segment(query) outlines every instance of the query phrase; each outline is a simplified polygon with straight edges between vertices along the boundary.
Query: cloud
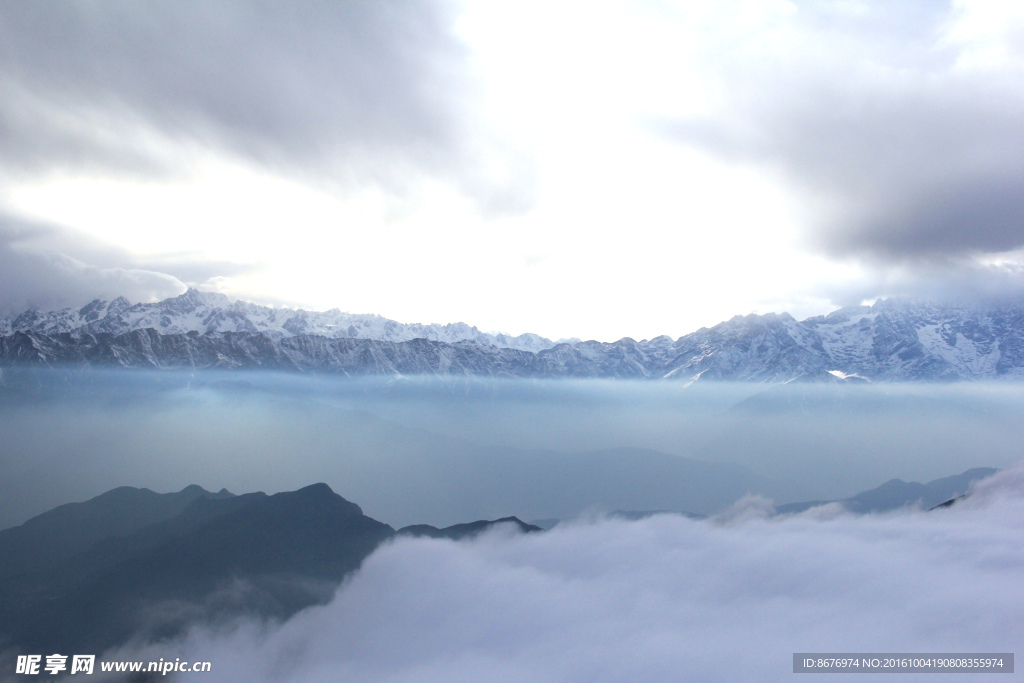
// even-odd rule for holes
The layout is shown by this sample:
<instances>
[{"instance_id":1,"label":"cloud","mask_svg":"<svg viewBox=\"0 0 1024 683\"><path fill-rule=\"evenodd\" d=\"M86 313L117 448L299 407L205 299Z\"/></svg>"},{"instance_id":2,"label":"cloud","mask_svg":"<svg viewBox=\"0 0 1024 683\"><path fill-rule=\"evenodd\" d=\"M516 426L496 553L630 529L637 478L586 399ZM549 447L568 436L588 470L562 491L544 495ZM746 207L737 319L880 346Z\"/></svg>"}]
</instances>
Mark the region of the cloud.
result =
<instances>
[{"instance_id":1,"label":"cloud","mask_svg":"<svg viewBox=\"0 0 1024 683\"><path fill-rule=\"evenodd\" d=\"M1003 500L1017 495L1024 490L1024 464L1018 464L1017 466L1004 469L990 477L972 482L966 499L957 504L967 508L985 508L998 504Z\"/></svg>"},{"instance_id":2,"label":"cloud","mask_svg":"<svg viewBox=\"0 0 1024 683\"><path fill-rule=\"evenodd\" d=\"M718 17L707 48L716 54L706 76L717 92L718 104L708 116L678 118L662 128L670 138L734 161L777 169L798 190L808 214L808 241L833 256L858 256L885 262L1004 252L1024 245L1024 114L1024 55L1016 38L1024 35L1024 13L1014 11L981 13L984 2L910 3L851 2L847 3L755 3L762 15L750 22Z\"/></svg>"},{"instance_id":3,"label":"cloud","mask_svg":"<svg viewBox=\"0 0 1024 683\"><path fill-rule=\"evenodd\" d=\"M111 299L121 295L133 302L158 300L179 294L188 286L255 269L254 265L213 262L183 254L172 254L159 257L141 258L64 228L27 221L0 211L0 315L15 315L31 308L44 310L82 305L96 298Z\"/></svg>"},{"instance_id":4,"label":"cloud","mask_svg":"<svg viewBox=\"0 0 1024 683\"><path fill-rule=\"evenodd\" d=\"M993 263L965 257L921 259L915 262L885 263L865 262L858 275L839 282L819 285L821 294L842 305L857 305L879 297L906 296L928 301L958 302L972 305L996 305L1019 302L1024 296L1024 260L1019 250L1005 255Z\"/></svg>"},{"instance_id":5,"label":"cloud","mask_svg":"<svg viewBox=\"0 0 1024 683\"><path fill-rule=\"evenodd\" d=\"M197 149L212 148L292 173L312 175L328 183L380 182L400 191L409 173L426 173L452 179L488 202L499 205L516 191L486 181L468 120L462 113L473 89L464 64L464 48L454 33L455 8L447 3L356 2L342 3L308 0L288 4L162 0L140 4L121 0L105 3L43 1L29 5L4 2L0 8L0 152L5 170L102 169L137 175L187 172Z\"/></svg>"},{"instance_id":6,"label":"cloud","mask_svg":"<svg viewBox=\"0 0 1024 683\"><path fill-rule=\"evenodd\" d=\"M1019 474L987 486L986 504L930 512L908 511L881 516L794 516L772 521L757 517L724 525L661 514L638 522L603 521L561 526L548 533L523 536L493 533L473 542L402 540L380 548L326 606L306 610L280 627L247 624L232 632L195 632L184 643L155 645L146 656L211 661L219 681L471 681L609 681L632 680L776 681L790 676L792 652L1012 652L1024 636L1019 579L1024 559L1019 540L1024 527L1024 503ZM935 680L966 680L957 674L931 676Z\"/></svg>"}]
</instances>

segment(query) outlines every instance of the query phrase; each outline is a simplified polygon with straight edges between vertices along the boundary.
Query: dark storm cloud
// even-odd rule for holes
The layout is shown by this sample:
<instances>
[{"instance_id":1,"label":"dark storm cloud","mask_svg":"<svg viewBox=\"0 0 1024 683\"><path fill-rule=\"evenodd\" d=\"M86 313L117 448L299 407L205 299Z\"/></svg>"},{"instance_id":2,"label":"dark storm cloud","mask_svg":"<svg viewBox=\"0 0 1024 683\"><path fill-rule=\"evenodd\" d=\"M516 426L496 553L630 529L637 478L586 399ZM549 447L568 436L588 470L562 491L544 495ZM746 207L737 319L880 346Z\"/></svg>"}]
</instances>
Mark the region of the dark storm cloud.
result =
<instances>
[{"instance_id":1,"label":"dark storm cloud","mask_svg":"<svg viewBox=\"0 0 1024 683\"><path fill-rule=\"evenodd\" d=\"M107 167L132 172L172 171L187 160L152 151L153 140L139 139L138 130L152 130L184 150L186 142L228 150L269 165L315 173L331 181L374 180L401 185L403 169L427 169L459 179L469 163L458 108L469 87L460 67L464 49L452 35L453 14L444 3L299 1L290 3L173 1L47 2L0 2L0 155L6 168L43 170L62 165Z\"/></svg>"},{"instance_id":2,"label":"dark storm cloud","mask_svg":"<svg viewBox=\"0 0 1024 683\"><path fill-rule=\"evenodd\" d=\"M809 241L835 256L864 256L889 262L1009 250L1024 245L1024 88L1012 65L963 68L961 46L946 39L947 21L959 18L949 6L873 3L862 16L833 17L837 6L800 4L792 21L790 39L736 50L743 57L725 62L720 74L726 106L713 120L669 123L669 135L734 160L776 167L802 190L812 225Z\"/></svg>"}]
</instances>

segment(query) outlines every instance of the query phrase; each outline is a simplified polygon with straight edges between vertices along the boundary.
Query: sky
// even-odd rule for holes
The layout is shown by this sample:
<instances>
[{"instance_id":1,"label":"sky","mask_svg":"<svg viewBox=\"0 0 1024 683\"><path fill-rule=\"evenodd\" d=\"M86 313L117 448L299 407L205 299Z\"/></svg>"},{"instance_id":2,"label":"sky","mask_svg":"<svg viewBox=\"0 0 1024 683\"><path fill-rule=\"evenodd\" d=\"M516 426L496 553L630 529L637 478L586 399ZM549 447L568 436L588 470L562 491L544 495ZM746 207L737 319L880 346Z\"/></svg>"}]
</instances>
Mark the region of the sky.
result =
<instances>
[{"instance_id":1,"label":"sky","mask_svg":"<svg viewBox=\"0 0 1024 683\"><path fill-rule=\"evenodd\" d=\"M800 318L892 295L966 299L1019 297L1024 285L1024 10L1019 4L987 0L881 2L749 0L624 3L598 2L257 2L0 0L0 313L65 306L122 295L135 302L159 300L193 286L260 303L378 314L404 322L466 322L487 330L609 340L683 334L742 313L787 311Z\"/></svg>"}]
</instances>

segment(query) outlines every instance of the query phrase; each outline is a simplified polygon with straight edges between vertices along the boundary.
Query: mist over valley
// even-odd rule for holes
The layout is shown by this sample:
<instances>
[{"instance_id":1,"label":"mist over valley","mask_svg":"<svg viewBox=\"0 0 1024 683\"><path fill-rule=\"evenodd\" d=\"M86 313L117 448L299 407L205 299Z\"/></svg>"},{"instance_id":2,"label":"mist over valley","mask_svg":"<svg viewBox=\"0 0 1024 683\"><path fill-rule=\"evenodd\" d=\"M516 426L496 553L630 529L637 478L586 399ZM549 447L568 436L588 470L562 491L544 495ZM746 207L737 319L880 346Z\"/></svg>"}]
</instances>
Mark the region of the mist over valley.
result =
<instances>
[{"instance_id":1,"label":"mist over valley","mask_svg":"<svg viewBox=\"0 0 1024 683\"><path fill-rule=\"evenodd\" d=\"M21 370L7 373L7 386L0 390L4 441L0 526L11 526L58 504L88 498L122 484L169 492L194 483L213 490L277 492L324 481L378 519L397 526L422 522L442 525L517 514L521 519L570 518L587 511L660 510L713 514L751 493L782 503L845 498L894 478L924 482L978 467L1005 467L1018 461L1024 391L1009 384L842 386L792 384L776 386L717 383L684 385L604 380L558 381L411 378L399 380L313 377L269 373Z\"/></svg>"}]
</instances>

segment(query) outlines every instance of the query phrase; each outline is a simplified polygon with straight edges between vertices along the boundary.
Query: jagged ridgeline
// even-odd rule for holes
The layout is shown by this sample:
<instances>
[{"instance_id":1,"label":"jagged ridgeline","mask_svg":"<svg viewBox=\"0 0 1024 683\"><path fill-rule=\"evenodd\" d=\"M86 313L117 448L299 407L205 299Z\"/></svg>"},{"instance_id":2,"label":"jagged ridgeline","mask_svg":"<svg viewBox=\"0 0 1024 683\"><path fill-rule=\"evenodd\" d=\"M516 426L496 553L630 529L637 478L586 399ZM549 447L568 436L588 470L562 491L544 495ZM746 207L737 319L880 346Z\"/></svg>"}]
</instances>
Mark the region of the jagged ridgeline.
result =
<instances>
[{"instance_id":1,"label":"jagged ridgeline","mask_svg":"<svg viewBox=\"0 0 1024 683\"><path fill-rule=\"evenodd\" d=\"M365 558L384 542L399 535L463 540L502 525L509 533L541 531L515 517L478 521L440 529L424 524L398 530L363 514L362 509L321 483L269 496L261 492L236 496L225 490L212 494L193 484L177 493L159 494L147 489L121 487L81 503L66 504L35 517L16 527L0 530L0 649L15 647L52 651L103 651L133 638L157 640L178 635L193 623L222 621L246 615L284 620L309 605L328 602L342 579L357 569ZM5 670L0 667L0 680L7 680Z\"/></svg>"},{"instance_id":2,"label":"jagged ridgeline","mask_svg":"<svg viewBox=\"0 0 1024 683\"><path fill-rule=\"evenodd\" d=\"M649 378L786 382L791 380L839 382L874 381L1024 379L1024 305L970 306L927 303L890 299L868 306L843 308L830 314L798 321L788 314L743 315L675 339L665 336L639 342L627 337L616 342L561 340L557 342L535 335L488 334L463 323L443 325L403 324L377 316L271 308L191 289L183 295L152 304L132 304L123 298L93 302L82 308L47 312L29 311L0 322L0 366L107 366L137 368L267 369L359 375L413 375L553 378L558 377Z\"/></svg>"}]
</instances>

